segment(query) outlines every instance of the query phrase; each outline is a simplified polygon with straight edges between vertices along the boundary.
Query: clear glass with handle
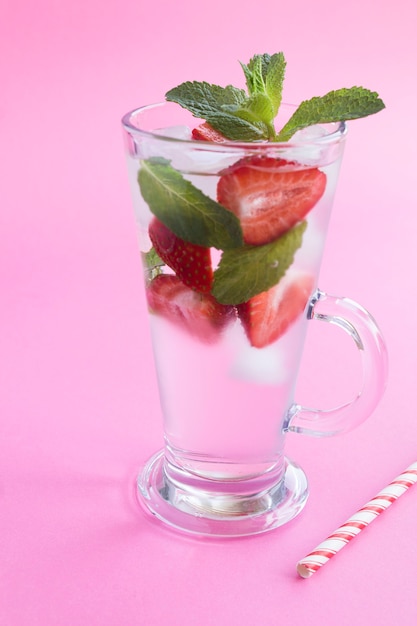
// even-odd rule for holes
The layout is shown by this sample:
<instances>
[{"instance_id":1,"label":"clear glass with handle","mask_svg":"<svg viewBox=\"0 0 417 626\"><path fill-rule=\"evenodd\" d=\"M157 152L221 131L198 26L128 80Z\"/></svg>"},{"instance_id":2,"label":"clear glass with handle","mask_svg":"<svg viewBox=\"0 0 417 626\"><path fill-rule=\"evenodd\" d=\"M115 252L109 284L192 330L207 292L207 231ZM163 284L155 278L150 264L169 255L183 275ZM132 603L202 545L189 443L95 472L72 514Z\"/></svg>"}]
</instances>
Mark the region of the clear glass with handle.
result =
<instances>
[{"instance_id":1,"label":"clear glass with handle","mask_svg":"<svg viewBox=\"0 0 417 626\"><path fill-rule=\"evenodd\" d=\"M387 359L384 341L373 316L353 300L329 296L316 286L346 133L345 123L312 127L294 136L290 143L217 143L192 139L191 130L199 123L177 105L165 103L143 107L124 115L123 122L130 182L137 221L150 323L164 424L164 446L144 466L138 479L138 497L145 510L175 529L204 536L241 536L265 532L286 523L302 510L309 492L304 471L285 455L285 438L292 432L322 437L344 433L369 418L384 391L387 374ZM313 321L325 321L348 333L361 355L362 385L353 401L331 410L310 409L296 404L294 393L307 327ZM293 109L282 104L282 114L289 116Z\"/></svg>"}]
</instances>

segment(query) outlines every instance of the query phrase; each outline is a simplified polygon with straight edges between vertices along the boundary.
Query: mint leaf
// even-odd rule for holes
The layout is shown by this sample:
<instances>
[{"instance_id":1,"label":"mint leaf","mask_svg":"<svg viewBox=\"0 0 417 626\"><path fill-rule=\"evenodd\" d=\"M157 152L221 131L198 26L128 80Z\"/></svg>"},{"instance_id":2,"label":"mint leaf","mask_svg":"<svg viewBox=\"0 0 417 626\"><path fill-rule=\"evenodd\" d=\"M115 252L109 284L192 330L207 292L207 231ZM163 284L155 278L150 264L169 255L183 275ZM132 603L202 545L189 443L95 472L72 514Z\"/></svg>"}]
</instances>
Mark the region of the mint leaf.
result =
<instances>
[{"instance_id":1,"label":"mint leaf","mask_svg":"<svg viewBox=\"0 0 417 626\"><path fill-rule=\"evenodd\" d=\"M165 265L165 263L159 256L153 246L147 253L143 253L143 257L144 263L147 268L152 270L158 267Z\"/></svg>"},{"instance_id":2,"label":"mint leaf","mask_svg":"<svg viewBox=\"0 0 417 626\"><path fill-rule=\"evenodd\" d=\"M303 221L288 231L279 238L271 243L260 246L248 246L227 250L223 254L218 268L214 273L214 282L211 294L222 304L236 305L247 301L254 296L270 288L278 283L292 263L297 249L301 246L303 234L307 226L307 222Z\"/></svg>"},{"instance_id":3,"label":"mint leaf","mask_svg":"<svg viewBox=\"0 0 417 626\"><path fill-rule=\"evenodd\" d=\"M225 87L210 84L206 82L188 81L168 91L165 96L167 100L175 102L191 112L196 117L204 119L208 116L222 112L222 105L241 105L247 98L245 92L230 85Z\"/></svg>"},{"instance_id":4,"label":"mint leaf","mask_svg":"<svg viewBox=\"0 0 417 626\"><path fill-rule=\"evenodd\" d=\"M188 81L168 91L165 96L168 101L175 102L191 112L195 117L204 119L214 128L230 140L245 141L255 141L267 138L268 134L264 124L255 116L240 116L236 114L248 100L245 92L230 85L224 88L217 85L212 85L206 82Z\"/></svg>"},{"instance_id":5,"label":"mint leaf","mask_svg":"<svg viewBox=\"0 0 417 626\"><path fill-rule=\"evenodd\" d=\"M283 53L282 52L272 55L268 64L265 78L266 92L273 106L273 118L277 115L281 103L282 97L283 82L285 77L286 62Z\"/></svg>"},{"instance_id":6,"label":"mint leaf","mask_svg":"<svg viewBox=\"0 0 417 626\"><path fill-rule=\"evenodd\" d=\"M241 62L241 66L245 74L247 88L249 95L253 95L257 93L265 93L266 89L265 85L265 81L267 66L270 58L268 54L263 55L254 55L249 62L247 66Z\"/></svg>"},{"instance_id":7,"label":"mint leaf","mask_svg":"<svg viewBox=\"0 0 417 626\"><path fill-rule=\"evenodd\" d=\"M247 121L257 124L261 123L266 125L270 123L274 116L271 102L267 95L259 93L257 93L248 98L245 103L238 105L231 105L227 106L226 110L236 116Z\"/></svg>"},{"instance_id":8,"label":"mint leaf","mask_svg":"<svg viewBox=\"0 0 417 626\"><path fill-rule=\"evenodd\" d=\"M309 100L303 101L290 119L278 134L276 140L279 141L288 141L296 131L315 124L319 124L357 119L376 113L383 109L385 106L383 102L376 93L361 87L353 87L349 89L345 88L330 92L322 97L314 97Z\"/></svg>"},{"instance_id":9,"label":"mint leaf","mask_svg":"<svg viewBox=\"0 0 417 626\"><path fill-rule=\"evenodd\" d=\"M234 141L239 141L248 142L264 140L268 138L268 131L265 125L262 121L255 121L249 112L245 120L239 112L229 113L222 112L206 117L206 121L216 130L228 139Z\"/></svg>"},{"instance_id":10,"label":"mint leaf","mask_svg":"<svg viewBox=\"0 0 417 626\"><path fill-rule=\"evenodd\" d=\"M166 264L159 256L153 247L146 253L142 253L142 257L143 265L146 269L146 276L148 280L151 280L162 272L162 267Z\"/></svg>"},{"instance_id":11,"label":"mint leaf","mask_svg":"<svg viewBox=\"0 0 417 626\"><path fill-rule=\"evenodd\" d=\"M164 159L155 158L142 161L138 176L138 180L142 196L154 215L180 238L195 244L207 247L213 247L224 250L242 245L243 241L240 223L236 216L196 188L187 180Z\"/></svg>"}]
</instances>

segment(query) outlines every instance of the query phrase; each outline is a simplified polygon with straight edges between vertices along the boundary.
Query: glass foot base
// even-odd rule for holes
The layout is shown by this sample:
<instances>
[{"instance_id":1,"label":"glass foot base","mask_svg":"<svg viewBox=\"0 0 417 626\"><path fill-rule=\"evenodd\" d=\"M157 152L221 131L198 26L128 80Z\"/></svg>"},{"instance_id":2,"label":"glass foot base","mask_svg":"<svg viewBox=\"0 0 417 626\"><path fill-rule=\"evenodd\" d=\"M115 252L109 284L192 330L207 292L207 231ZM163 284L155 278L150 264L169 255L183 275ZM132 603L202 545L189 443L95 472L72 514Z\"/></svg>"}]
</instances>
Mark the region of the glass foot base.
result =
<instances>
[{"instance_id":1,"label":"glass foot base","mask_svg":"<svg viewBox=\"0 0 417 626\"><path fill-rule=\"evenodd\" d=\"M279 481L266 489L242 492L242 482L235 483L240 488L233 494L217 481L206 480L204 490L195 486L196 478L189 474L190 481L178 481L169 477L165 471L165 460L164 451L160 451L149 460L138 478L138 500L145 509L167 525L181 531L203 536L235 537L259 534L276 528L290 521L304 508L308 495L308 488L306 476L301 468L290 460L285 459L285 472ZM247 486L251 481L245 481Z\"/></svg>"}]
</instances>

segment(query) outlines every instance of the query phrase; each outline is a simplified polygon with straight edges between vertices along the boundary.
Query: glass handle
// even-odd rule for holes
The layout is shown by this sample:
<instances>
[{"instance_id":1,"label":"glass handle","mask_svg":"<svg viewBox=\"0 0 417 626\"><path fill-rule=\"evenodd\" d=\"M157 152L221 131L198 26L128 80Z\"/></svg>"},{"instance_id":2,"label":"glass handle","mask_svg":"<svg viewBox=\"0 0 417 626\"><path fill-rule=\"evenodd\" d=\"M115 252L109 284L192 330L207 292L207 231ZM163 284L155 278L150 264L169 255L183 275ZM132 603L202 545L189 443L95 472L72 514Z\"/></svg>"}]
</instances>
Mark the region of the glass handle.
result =
<instances>
[{"instance_id":1,"label":"glass handle","mask_svg":"<svg viewBox=\"0 0 417 626\"><path fill-rule=\"evenodd\" d=\"M284 430L319 437L331 436L352 430L369 417L377 405L384 391L386 385L388 369L387 351L381 332L372 316L359 304L350 299L330 296L318 290L311 300L307 318L331 323L343 329L353 340L361 355L362 373L362 387L355 398L350 402L333 409L325 410L313 409L294 404L289 409Z\"/></svg>"}]
</instances>

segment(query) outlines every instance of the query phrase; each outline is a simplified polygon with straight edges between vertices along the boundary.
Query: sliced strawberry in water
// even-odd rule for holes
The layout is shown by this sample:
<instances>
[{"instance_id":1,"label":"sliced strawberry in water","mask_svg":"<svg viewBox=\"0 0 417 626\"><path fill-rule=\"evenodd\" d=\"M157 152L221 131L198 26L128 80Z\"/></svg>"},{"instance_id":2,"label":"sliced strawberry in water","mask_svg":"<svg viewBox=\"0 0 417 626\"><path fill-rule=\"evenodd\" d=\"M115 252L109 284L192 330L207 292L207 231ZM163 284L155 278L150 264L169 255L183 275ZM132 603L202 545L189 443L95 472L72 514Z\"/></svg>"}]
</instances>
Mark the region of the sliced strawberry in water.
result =
<instances>
[{"instance_id":1,"label":"sliced strawberry in water","mask_svg":"<svg viewBox=\"0 0 417 626\"><path fill-rule=\"evenodd\" d=\"M178 237L160 221L155 217L149 226L149 236L157 253L164 262L174 271L184 284L201 293L209 293L213 282L213 273L211 263L210 249L187 242Z\"/></svg>"},{"instance_id":2,"label":"sliced strawberry in water","mask_svg":"<svg viewBox=\"0 0 417 626\"><path fill-rule=\"evenodd\" d=\"M200 294L188 287L175 275L161 274L153 279L147 288L147 294L148 304L151 311L164 317L190 333L205 343L212 343L219 338L222 330L236 315L234 307L219 304L210 294Z\"/></svg>"},{"instance_id":3,"label":"sliced strawberry in water","mask_svg":"<svg viewBox=\"0 0 417 626\"><path fill-rule=\"evenodd\" d=\"M258 348L262 348L272 343L282 336L295 321L302 315L314 287L314 278L311 274L295 270L289 270L279 283L267 291L261 293L237 307L240 318L251 345Z\"/></svg>"},{"instance_id":4,"label":"sliced strawberry in water","mask_svg":"<svg viewBox=\"0 0 417 626\"><path fill-rule=\"evenodd\" d=\"M223 143L229 141L223 135L212 127L206 122L204 122L197 127L192 130L192 135L193 139L198 140L209 141L217 143Z\"/></svg>"},{"instance_id":5,"label":"sliced strawberry in water","mask_svg":"<svg viewBox=\"0 0 417 626\"><path fill-rule=\"evenodd\" d=\"M219 203L231 211L240 219L245 242L254 245L261 245L272 241L301 221L316 204L323 194L326 186L326 175L317 168L294 169L295 164L281 159L259 156L244 158L224 172L218 183L217 194Z\"/></svg>"}]
</instances>

